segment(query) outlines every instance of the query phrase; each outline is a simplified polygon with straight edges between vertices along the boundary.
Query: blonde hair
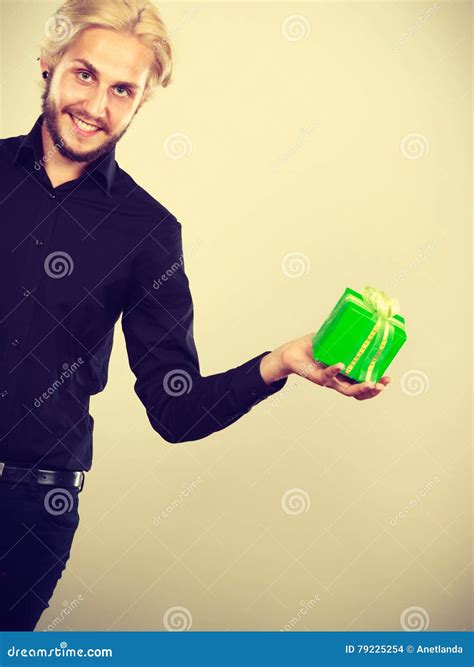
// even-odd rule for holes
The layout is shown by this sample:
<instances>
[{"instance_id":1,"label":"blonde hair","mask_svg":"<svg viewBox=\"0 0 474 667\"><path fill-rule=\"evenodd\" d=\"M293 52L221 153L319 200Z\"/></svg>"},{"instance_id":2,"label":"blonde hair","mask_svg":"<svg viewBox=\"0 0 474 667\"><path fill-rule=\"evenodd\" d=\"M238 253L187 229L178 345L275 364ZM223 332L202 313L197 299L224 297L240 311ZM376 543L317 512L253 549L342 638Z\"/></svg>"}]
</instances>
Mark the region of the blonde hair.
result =
<instances>
[{"instance_id":1,"label":"blonde hair","mask_svg":"<svg viewBox=\"0 0 474 667\"><path fill-rule=\"evenodd\" d=\"M45 36L40 43L41 55L50 68L54 68L67 50L78 38L83 31L91 27L110 29L135 35L142 44L151 48L155 56L143 97L143 102L150 98L152 89L158 86L166 87L172 82L173 54L168 33L158 10L150 0L66 0L46 22L44 29Z\"/></svg>"}]
</instances>

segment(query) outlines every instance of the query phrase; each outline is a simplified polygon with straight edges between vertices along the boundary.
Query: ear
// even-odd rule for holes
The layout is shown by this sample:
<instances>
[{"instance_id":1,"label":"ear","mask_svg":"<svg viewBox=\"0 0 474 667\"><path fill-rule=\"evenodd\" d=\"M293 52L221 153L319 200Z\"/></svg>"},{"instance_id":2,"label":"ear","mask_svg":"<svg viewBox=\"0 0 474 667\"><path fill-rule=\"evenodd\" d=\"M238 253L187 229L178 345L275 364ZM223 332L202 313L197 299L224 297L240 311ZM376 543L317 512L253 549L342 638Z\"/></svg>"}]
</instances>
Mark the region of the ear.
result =
<instances>
[{"instance_id":1,"label":"ear","mask_svg":"<svg viewBox=\"0 0 474 667\"><path fill-rule=\"evenodd\" d=\"M42 72L49 69L49 65L46 62L42 57L39 58L40 66L40 72Z\"/></svg>"}]
</instances>

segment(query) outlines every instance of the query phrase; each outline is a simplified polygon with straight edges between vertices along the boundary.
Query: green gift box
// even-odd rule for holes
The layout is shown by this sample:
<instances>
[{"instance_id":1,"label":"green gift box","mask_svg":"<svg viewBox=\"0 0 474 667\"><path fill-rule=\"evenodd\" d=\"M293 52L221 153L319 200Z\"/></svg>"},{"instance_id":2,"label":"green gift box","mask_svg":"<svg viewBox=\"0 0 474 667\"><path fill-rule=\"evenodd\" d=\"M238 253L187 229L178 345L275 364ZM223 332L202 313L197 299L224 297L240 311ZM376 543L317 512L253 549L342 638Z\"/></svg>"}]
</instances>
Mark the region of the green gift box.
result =
<instances>
[{"instance_id":1,"label":"green gift box","mask_svg":"<svg viewBox=\"0 0 474 667\"><path fill-rule=\"evenodd\" d=\"M313 359L329 366L341 362L346 366L342 374L357 382L371 381L376 382L381 378L387 368L406 340L405 319L399 312L398 302L376 288L365 286L361 293L349 288L345 290L328 317L312 339Z\"/></svg>"}]
</instances>

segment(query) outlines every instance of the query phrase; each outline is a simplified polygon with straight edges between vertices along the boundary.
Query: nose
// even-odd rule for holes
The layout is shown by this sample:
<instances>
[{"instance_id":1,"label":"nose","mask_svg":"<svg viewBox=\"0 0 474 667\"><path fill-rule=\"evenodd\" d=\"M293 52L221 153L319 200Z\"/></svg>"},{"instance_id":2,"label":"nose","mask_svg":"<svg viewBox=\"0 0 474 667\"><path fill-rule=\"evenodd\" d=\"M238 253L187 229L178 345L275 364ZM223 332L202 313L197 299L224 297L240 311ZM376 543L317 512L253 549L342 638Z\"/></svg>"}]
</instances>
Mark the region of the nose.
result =
<instances>
[{"instance_id":1,"label":"nose","mask_svg":"<svg viewBox=\"0 0 474 667\"><path fill-rule=\"evenodd\" d=\"M106 126L107 88L102 88L97 86L95 90L91 90L89 96L84 102L83 107L91 123L97 122L96 123L101 126Z\"/></svg>"}]
</instances>

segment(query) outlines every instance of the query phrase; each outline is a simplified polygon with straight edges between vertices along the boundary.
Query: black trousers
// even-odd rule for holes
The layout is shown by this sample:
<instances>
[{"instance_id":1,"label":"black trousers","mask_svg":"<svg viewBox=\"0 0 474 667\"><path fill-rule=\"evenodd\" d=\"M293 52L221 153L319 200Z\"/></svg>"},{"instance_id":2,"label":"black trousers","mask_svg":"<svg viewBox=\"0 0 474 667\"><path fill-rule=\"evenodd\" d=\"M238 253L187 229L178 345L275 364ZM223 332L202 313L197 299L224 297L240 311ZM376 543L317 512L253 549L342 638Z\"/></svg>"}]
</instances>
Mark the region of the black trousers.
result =
<instances>
[{"instance_id":1,"label":"black trousers","mask_svg":"<svg viewBox=\"0 0 474 667\"><path fill-rule=\"evenodd\" d=\"M0 630L14 630L25 631L34 630L43 612L47 607L68 560L74 535L79 523L78 503L79 492L77 488L64 488L41 484L8 482L0 480Z\"/></svg>"}]
</instances>

